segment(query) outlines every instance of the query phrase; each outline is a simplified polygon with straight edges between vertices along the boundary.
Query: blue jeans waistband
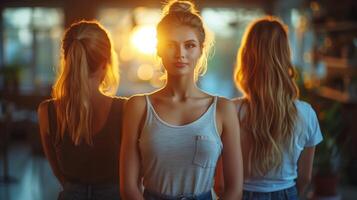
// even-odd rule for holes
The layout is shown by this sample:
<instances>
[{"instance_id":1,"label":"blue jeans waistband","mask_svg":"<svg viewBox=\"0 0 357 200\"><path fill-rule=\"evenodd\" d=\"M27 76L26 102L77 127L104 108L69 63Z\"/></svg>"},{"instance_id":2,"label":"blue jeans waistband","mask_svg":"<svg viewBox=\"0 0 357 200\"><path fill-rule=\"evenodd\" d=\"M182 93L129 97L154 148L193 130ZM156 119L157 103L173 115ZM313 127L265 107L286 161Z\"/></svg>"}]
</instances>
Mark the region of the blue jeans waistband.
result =
<instances>
[{"instance_id":1,"label":"blue jeans waistband","mask_svg":"<svg viewBox=\"0 0 357 200\"><path fill-rule=\"evenodd\" d=\"M244 190L243 193L243 200L299 200L297 191L296 186L294 186L289 188L277 191L271 192L262 192L248 191Z\"/></svg>"},{"instance_id":2,"label":"blue jeans waistband","mask_svg":"<svg viewBox=\"0 0 357 200\"><path fill-rule=\"evenodd\" d=\"M144 192L144 199L147 200L212 200L212 198L211 191L206 192L196 195L185 195L171 196L160 194L146 190Z\"/></svg>"}]
</instances>

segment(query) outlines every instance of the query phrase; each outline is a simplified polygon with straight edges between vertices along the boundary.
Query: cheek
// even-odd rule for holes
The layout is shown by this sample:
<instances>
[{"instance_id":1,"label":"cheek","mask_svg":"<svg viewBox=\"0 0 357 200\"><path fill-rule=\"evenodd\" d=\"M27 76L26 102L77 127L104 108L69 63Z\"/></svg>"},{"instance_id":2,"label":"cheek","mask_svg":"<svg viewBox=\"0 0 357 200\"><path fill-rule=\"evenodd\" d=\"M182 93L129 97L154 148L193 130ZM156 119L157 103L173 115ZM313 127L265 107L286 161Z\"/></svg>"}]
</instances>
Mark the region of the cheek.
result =
<instances>
[{"instance_id":1,"label":"cheek","mask_svg":"<svg viewBox=\"0 0 357 200\"><path fill-rule=\"evenodd\" d=\"M162 64L165 66L167 66L171 61L170 56L166 53L164 54L162 54L161 58L160 56Z\"/></svg>"},{"instance_id":2,"label":"cheek","mask_svg":"<svg viewBox=\"0 0 357 200\"><path fill-rule=\"evenodd\" d=\"M173 51L169 49L164 49L166 50L160 51L159 52L158 56L163 60L169 60L174 58L175 56L174 51Z\"/></svg>"},{"instance_id":3,"label":"cheek","mask_svg":"<svg viewBox=\"0 0 357 200\"><path fill-rule=\"evenodd\" d=\"M189 54L190 61L191 59L193 62L197 62L201 56L201 50L200 50L196 49L198 50L193 51L190 53Z\"/></svg>"}]
</instances>

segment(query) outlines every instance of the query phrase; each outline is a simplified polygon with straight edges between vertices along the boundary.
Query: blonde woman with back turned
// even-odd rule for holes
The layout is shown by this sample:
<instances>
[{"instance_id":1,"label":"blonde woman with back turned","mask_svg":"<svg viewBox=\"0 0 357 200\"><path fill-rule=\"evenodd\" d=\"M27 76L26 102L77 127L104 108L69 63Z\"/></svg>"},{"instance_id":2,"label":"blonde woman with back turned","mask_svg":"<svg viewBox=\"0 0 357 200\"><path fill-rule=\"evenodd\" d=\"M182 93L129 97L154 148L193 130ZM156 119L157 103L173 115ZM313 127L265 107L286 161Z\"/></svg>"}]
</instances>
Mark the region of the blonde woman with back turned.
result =
<instances>
[{"instance_id":1,"label":"blonde woman with back turned","mask_svg":"<svg viewBox=\"0 0 357 200\"><path fill-rule=\"evenodd\" d=\"M298 199L298 195L302 195L311 178L312 169L315 147L322 139L317 117L314 111L308 103L298 100L298 87L294 81L295 73L291 60L288 40L287 29L284 24L274 17L267 16L254 22L247 28L238 53L235 80L238 87L243 93L244 97L235 100L238 115L241 126L241 136L244 165L244 186L243 199L248 200L262 199L267 200L293 200Z\"/></svg>"},{"instance_id":2,"label":"blonde woman with back turned","mask_svg":"<svg viewBox=\"0 0 357 200\"><path fill-rule=\"evenodd\" d=\"M40 130L43 147L55 175L64 188L57 199L64 200L74 199L79 200L95 199L108 200L120 199L118 182L119 178L119 166L118 159L120 147L120 137L122 110L124 99L114 96L118 86L119 75L116 55L109 36L105 29L96 21L81 21L71 25L66 31L62 43L62 50L61 67L52 91L52 99L41 102L38 111Z\"/></svg>"},{"instance_id":3,"label":"blonde woman with back turned","mask_svg":"<svg viewBox=\"0 0 357 200\"><path fill-rule=\"evenodd\" d=\"M222 156L226 189L223 195L225 200L235 200L240 199L242 191L243 174L239 136L239 123L235 113L234 104L226 99L204 93L196 86L197 77L206 70L206 57L210 42L207 32L197 11L192 3L188 1L171 1L164 8L164 15L157 26L158 48L158 55L161 59L166 72L166 83L163 88L150 94L131 97L126 105L123 127L123 140L120 159L120 179L121 193L124 199L133 200L171 200L182 199L209 200L213 199L211 193L217 160ZM143 194L140 185L142 180L145 189Z\"/></svg>"}]
</instances>

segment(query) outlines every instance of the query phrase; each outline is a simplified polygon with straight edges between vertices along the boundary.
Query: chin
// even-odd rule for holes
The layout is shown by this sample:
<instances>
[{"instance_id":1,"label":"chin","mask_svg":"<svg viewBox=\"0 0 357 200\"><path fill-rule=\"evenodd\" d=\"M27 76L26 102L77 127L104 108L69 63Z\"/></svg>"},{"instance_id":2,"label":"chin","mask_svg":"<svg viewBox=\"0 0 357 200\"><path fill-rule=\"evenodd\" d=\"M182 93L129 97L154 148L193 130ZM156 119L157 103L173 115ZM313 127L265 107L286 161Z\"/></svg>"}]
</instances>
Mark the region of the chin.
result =
<instances>
[{"instance_id":1,"label":"chin","mask_svg":"<svg viewBox=\"0 0 357 200\"><path fill-rule=\"evenodd\" d=\"M168 75L175 76L187 76L191 74L191 72L189 71L182 71L176 70L178 71L174 71L168 72Z\"/></svg>"}]
</instances>

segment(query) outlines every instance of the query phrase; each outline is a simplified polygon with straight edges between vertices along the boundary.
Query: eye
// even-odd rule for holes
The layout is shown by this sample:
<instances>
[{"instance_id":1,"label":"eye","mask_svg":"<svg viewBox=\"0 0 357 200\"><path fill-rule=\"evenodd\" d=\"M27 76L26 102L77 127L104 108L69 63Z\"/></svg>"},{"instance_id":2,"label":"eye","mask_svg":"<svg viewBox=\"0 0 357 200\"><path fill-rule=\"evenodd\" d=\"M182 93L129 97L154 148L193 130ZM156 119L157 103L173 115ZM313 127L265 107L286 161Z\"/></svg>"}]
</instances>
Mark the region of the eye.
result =
<instances>
[{"instance_id":1,"label":"eye","mask_svg":"<svg viewBox=\"0 0 357 200\"><path fill-rule=\"evenodd\" d=\"M189 49L194 48L197 46L195 43L187 43L186 45L185 43L185 48Z\"/></svg>"}]
</instances>

